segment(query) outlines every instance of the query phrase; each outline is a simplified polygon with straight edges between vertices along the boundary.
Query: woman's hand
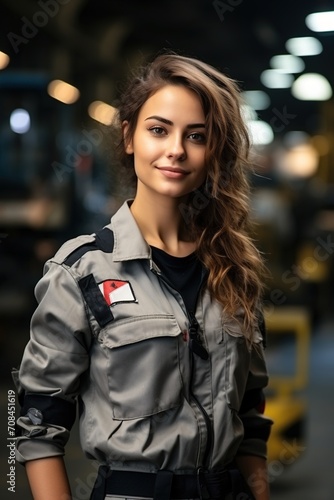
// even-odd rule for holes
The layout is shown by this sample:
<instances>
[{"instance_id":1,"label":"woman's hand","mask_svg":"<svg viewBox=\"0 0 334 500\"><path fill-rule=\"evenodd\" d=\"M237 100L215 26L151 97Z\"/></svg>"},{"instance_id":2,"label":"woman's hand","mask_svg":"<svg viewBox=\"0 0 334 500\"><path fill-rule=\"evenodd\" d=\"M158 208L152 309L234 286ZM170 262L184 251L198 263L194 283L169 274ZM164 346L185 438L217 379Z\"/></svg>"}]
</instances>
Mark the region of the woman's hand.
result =
<instances>
[{"instance_id":1,"label":"woman's hand","mask_svg":"<svg viewBox=\"0 0 334 500\"><path fill-rule=\"evenodd\" d=\"M240 456L236 458L236 464L246 481L254 496L256 500L269 500L270 498L267 469L267 464L266 460L260 457L256 456L248 456Z\"/></svg>"}]
</instances>

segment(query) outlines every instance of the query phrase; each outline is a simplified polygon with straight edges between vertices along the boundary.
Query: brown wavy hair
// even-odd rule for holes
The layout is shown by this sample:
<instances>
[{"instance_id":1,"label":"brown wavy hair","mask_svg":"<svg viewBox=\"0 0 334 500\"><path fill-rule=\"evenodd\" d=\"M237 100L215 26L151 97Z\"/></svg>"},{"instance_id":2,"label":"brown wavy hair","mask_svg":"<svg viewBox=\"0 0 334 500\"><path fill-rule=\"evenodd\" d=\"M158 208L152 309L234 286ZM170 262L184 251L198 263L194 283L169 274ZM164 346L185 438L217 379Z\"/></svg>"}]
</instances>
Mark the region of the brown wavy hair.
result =
<instances>
[{"instance_id":1,"label":"brown wavy hair","mask_svg":"<svg viewBox=\"0 0 334 500\"><path fill-rule=\"evenodd\" d=\"M222 306L224 311L241 321L245 337L252 340L252 333L258 320L258 308L262 294L265 267L260 253L254 245L250 235L248 174L250 170L249 157L250 141L247 128L242 117L240 91L236 82L213 67L196 59L172 53L161 54L139 71L131 80L120 100L118 119L121 123L125 120L129 123L126 137L121 139L120 144L121 159L124 165L130 167L134 175L134 157L125 153L125 145L134 135L139 111L148 98L165 85L181 85L195 92L201 101L206 119L206 162L208 169L206 182L200 189L192 194L186 206L180 203L180 209L184 217L185 225L189 230L191 239L198 242L197 252L199 258L208 270L207 287L210 293Z\"/></svg>"}]
</instances>

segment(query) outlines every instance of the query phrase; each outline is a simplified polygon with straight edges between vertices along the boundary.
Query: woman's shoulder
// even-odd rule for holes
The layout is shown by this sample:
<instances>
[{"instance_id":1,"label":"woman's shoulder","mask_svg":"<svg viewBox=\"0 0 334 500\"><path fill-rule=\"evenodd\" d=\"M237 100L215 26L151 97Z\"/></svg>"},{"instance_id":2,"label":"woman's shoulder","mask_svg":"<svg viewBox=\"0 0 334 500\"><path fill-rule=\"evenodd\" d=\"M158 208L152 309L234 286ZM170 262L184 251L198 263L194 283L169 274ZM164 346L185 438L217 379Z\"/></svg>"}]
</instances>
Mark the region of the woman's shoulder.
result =
<instances>
[{"instance_id":1,"label":"woman's shoulder","mask_svg":"<svg viewBox=\"0 0 334 500\"><path fill-rule=\"evenodd\" d=\"M96 250L100 250L107 253L112 253L114 244L113 232L110 225L108 225L94 233L80 235L64 242L52 258L49 260L58 264L64 264L70 267L76 263L84 255L88 252Z\"/></svg>"},{"instance_id":2,"label":"woman's shoulder","mask_svg":"<svg viewBox=\"0 0 334 500\"><path fill-rule=\"evenodd\" d=\"M114 247L114 229L116 233L120 226L124 234L124 227L129 227L129 233L133 230L133 223L128 204L130 200L126 200L123 204L114 214L111 218L110 223L93 233L80 235L66 241L62 245L50 261L60 264L65 264L70 267L78 261L86 253L93 250L100 250L106 253L113 253ZM132 221L132 227L128 226Z\"/></svg>"}]
</instances>

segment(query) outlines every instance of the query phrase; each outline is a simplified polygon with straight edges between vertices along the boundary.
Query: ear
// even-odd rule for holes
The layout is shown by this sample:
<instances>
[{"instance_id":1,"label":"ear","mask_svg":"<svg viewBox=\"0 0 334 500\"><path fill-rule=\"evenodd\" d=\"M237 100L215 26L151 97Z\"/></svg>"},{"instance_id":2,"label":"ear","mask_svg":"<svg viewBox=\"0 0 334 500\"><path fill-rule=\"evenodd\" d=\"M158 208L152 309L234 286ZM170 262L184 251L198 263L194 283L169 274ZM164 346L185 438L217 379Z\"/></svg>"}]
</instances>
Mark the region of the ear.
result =
<instances>
[{"instance_id":1,"label":"ear","mask_svg":"<svg viewBox=\"0 0 334 500\"><path fill-rule=\"evenodd\" d=\"M129 126L129 122L126 120L122 122L122 133L124 142L125 152L128 154L133 154L134 152L133 146L133 142L132 138L126 138Z\"/></svg>"}]
</instances>

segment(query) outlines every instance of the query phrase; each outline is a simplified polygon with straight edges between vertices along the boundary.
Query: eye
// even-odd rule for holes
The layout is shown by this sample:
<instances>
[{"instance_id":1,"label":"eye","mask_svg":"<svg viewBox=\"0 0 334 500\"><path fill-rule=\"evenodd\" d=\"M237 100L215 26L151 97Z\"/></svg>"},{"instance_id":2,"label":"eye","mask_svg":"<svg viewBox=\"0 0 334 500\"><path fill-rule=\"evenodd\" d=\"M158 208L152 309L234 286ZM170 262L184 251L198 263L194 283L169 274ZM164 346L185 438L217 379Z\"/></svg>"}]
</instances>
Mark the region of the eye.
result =
<instances>
[{"instance_id":1,"label":"eye","mask_svg":"<svg viewBox=\"0 0 334 500\"><path fill-rule=\"evenodd\" d=\"M188 137L193 141L197 143L205 144L206 140L206 136L204 134L196 132L190 133Z\"/></svg>"},{"instance_id":2,"label":"eye","mask_svg":"<svg viewBox=\"0 0 334 500\"><path fill-rule=\"evenodd\" d=\"M148 130L154 134L152 135L160 136L166 133L165 129L163 127L157 126L152 126L154 127L150 127Z\"/></svg>"}]
</instances>

